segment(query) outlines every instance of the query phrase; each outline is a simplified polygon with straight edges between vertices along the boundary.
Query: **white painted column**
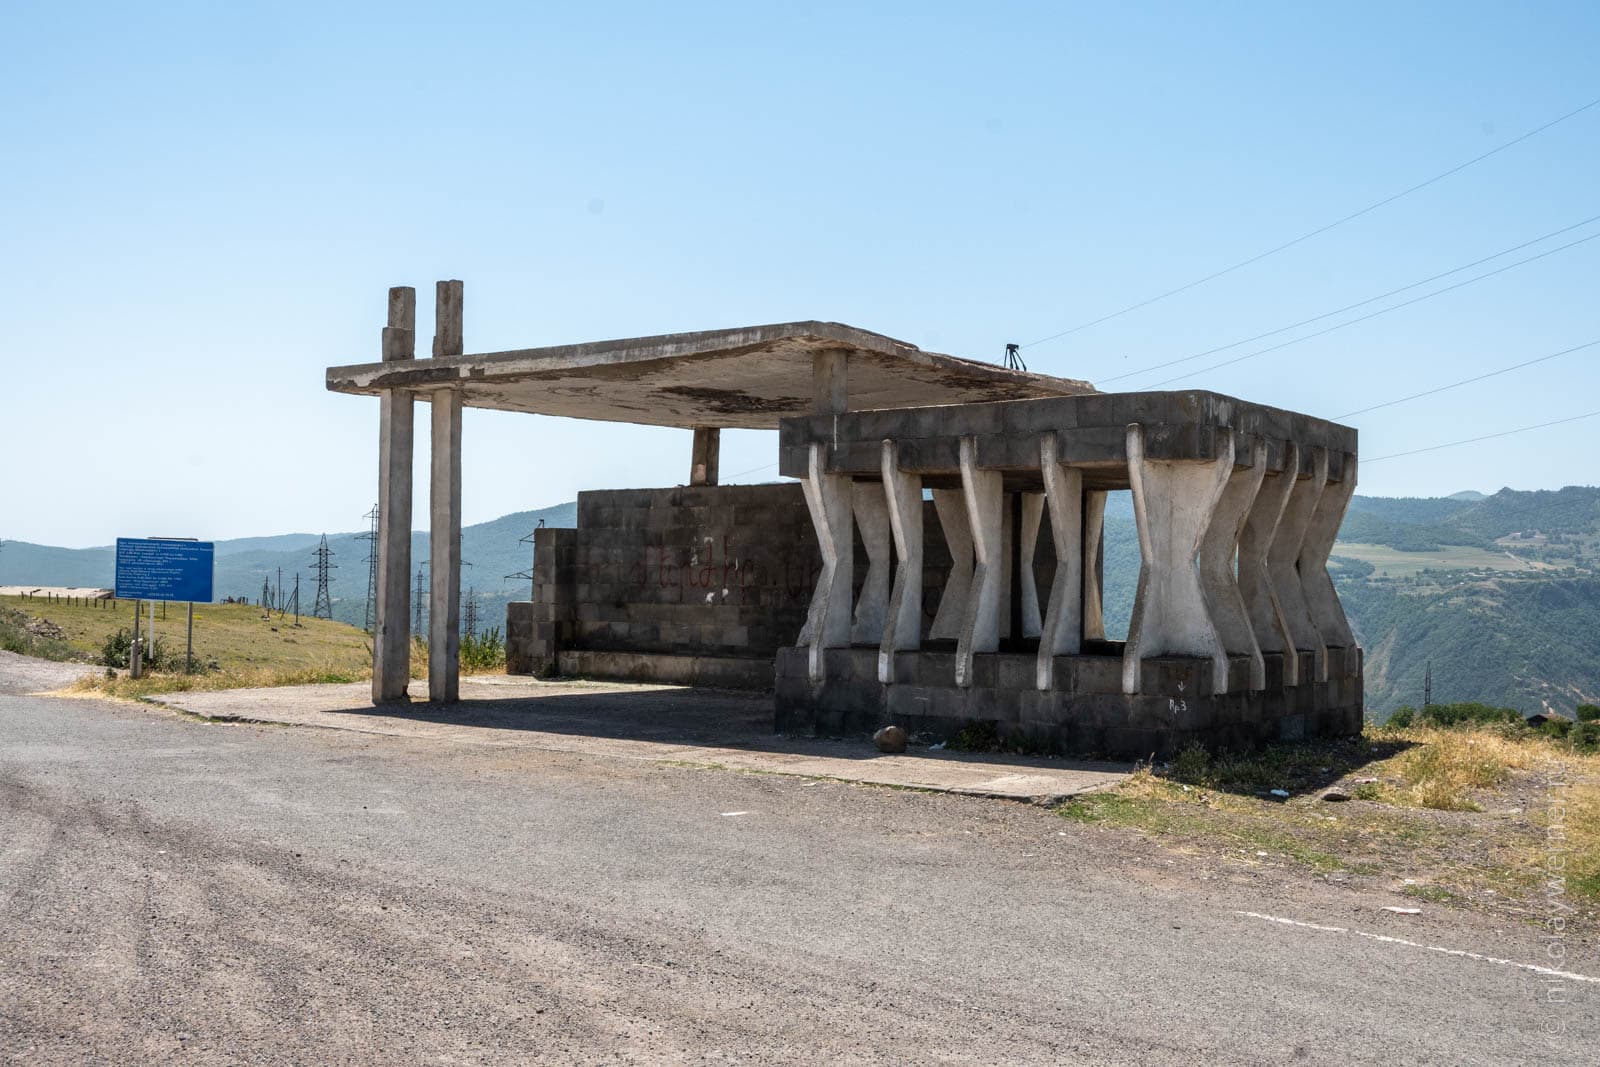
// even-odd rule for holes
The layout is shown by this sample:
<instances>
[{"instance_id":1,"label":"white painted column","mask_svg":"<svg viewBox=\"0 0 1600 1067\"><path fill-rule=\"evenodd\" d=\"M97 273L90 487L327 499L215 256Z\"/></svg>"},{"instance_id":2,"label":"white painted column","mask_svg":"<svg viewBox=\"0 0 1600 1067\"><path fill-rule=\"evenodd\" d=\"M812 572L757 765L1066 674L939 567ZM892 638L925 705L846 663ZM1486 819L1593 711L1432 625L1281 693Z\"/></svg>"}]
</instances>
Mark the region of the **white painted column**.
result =
<instances>
[{"instance_id":1,"label":"white painted column","mask_svg":"<svg viewBox=\"0 0 1600 1067\"><path fill-rule=\"evenodd\" d=\"M1129 694L1140 692L1142 658L1164 655L1203 656L1214 660L1225 655L1207 609L1197 570L1197 554L1233 466L1232 435L1219 437L1216 458L1210 462L1153 460L1145 458L1143 427L1135 423L1127 428L1127 457L1141 550L1141 572L1123 662L1123 692Z\"/></svg>"},{"instance_id":2,"label":"white painted column","mask_svg":"<svg viewBox=\"0 0 1600 1067\"><path fill-rule=\"evenodd\" d=\"M973 658L975 654L993 652L999 648L1001 584L1007 578L1001 564L1003 496L1001 474L997 471L979 469L976 464L976 439L964 436L960 441L960 464L964 498L971 531L974 559L973 577L959 634L955 668L957 686L968 687L974 683Z\"/></svg>"},{"instance_id":3,"label":"white painted column","mask_svg":"<svg viewBox=\"0 0 1600 1067\"><path fill-rule=\"evenodd\" d=\"M1083 613L1083 480L1082 471L1060 465L1057 434L1047 433L1041 436L1041 467L1056 557L1056 568L1041 629L1036 672L1037 689L1048 690L1053 687L1054 656L1080 653Z\"/></svg>"},{"instance_id":4,"label":"white painted column","mask_svg":"<svg viewBox=\"0 0 1600 1067\"><path fill-rule=\"evenodd\" d=\"M933 640L953 640L959 638L972 583L974 549L964 496L961 490L933 489L931 495L952 562L951 570L941 593L929 634Z\"/></svg>"},{"instance_id":5,"label":"white painted column","mask_svg":"<svg viewBox=\"0 0 1600 1067\"><path fill-rule=\"evenodd\" d=\"M459 389L434 390L431 399L430 562L429 647L429 700L434 702L453 703L459 701L460 588L461 550L461 470L462 396ZM463 284L458 279L436 283L436 331L432 350L436 359L458 356L463 352L462 313Z\"/></svg>"},{"instance_id":6,"label":"white painted column","mask_svg":"<svg viewBox=\"0 0 1600 1067\"><path fill-rule=\"evenodd\" d=\"M1265 666L1248 616L1234 567L1241 533L1263 481L1266 459L1266 444L1257 438L1250 447L1250 467L1234 469L1228 479L1210 526L1201 544L1199 555L1199 573L1209 611L1223 648L1228 655L1250 656L1249 688L1256 692L1265 688ZM1219 695L1227 691L1228 662L1225 655L1214 666L1214 693Z\"/></svg>"},{"instance_id":7,"label":"white painted column","mask_svg":"<svg viewBox=\"0 0 1600 1067\"><path fill-rule=\"evenodd\" d=\"M1323 645L1350 648L1357 644L1327 567L1328 561L1357 483L1357 456L1347 452L1342 458L1340 482L1327 484L1318 502L1302 544L1297 566L1305 596ZM1327 681L1326 660L1318 678Z\"/></svg>"},{"instance_id":8,"label":"white painted column","mask_svg":"<svg viewBox=\"0 0 1600 1067\"><path fill-rule=\"evenodd\" d=\"M853 530L851 478L827 473L826 445L814 442L809 449L807 476L801 482L816 532L823 564L812 598L803 636L809 647L808 671L811 681L820 683L825 677L825 648L847 647L850 642L853 572Z\"/></svg>"},{"instance_id":9,"label":"white painted column","mask_svg":"<svg viewBox=\"0 0 1600 1067\"><path fill-rule=\"evenodd\" d=\"M1282 616L1296 651L1313 651L1313 679L1325 679L1327 667L1325 647L1311 615L1297 565L1309 526L1326 483L1328 464L1327 449L1319 447L1313 451L1313 471L1310 476L1296 481L1285 505L1267 557L1268 571ZM1299 677L1297 664L1295 685L1308 680Z\"/></svg>"},{"instance_id":10,"label":"white painted column","mask_svg":"<svg viewBox=\"0 0 1600 1067\"><path fill-rule=\"evenodd\" d=\"M921 638L923 572L923 506L921 477L899 470L895 441L885 440L882 445L882 479L897 559L878 660L878 677L881 684L895 683L895 652L919 649Z\"/></svg>"},{"instance_id":11,"label":"white painted column","mask_svg":"<svg viewBox=\"0 0 1600 1067\"><path fill-rule=\"evenodd\" d=\"M1089 490L1084 494L1082 547L1083 553L1082 580L1083 586L1082 609L1082 640L1105 640L1103 608L1103 550L1104 516L1108 493L1100 490Z\"/></svg>"},{"instance_id":12,"label":"white painted column","mask_svg":"<svg viewBox=\"0 0 1600 1067\"><path fill-rule=\"evenodd\" d=\"M1293 441L1285 443L1284 470L1278 473L1267 471L1241 532L1238 550L1238 582L1255 639L1261 652L1282 653L1284 660L1284 685L1297 685L1297 660L1292 636L1284 619L1268 568L1268 556L1286 504L1296 482L1299 464L1298 446Z\"/></svg>"},{"instance_id":13,"label":"white painted column","mask_svg":"<svg viewBox=\"0 0 1600 1067\"><path fill-rule=\"evenodd\" d=\"M409 390L385 389L380 396L380 423L377 576L375 603L372 698L375 705L406 700L410 669L410 565L414 423L414 396ZM388 292L388 324L382 333L382 360L387 363L415 359L415 290L411 287L393 287Z\"/></svg>"},{"instance_id":14,"label":"white painted column","mask_svg":"<svg viewBox=\"0 0 1600 1067\"><path fill-rule=\"evenodd\" d=\"M890 548L892 537L888 504L883 488L870 482L852 482L852 508L856 525L860 529L869 564L856 604L850 638L851 644L879 644L882 639L888 603L892 564Z\"/></svg>"}]
</instances>

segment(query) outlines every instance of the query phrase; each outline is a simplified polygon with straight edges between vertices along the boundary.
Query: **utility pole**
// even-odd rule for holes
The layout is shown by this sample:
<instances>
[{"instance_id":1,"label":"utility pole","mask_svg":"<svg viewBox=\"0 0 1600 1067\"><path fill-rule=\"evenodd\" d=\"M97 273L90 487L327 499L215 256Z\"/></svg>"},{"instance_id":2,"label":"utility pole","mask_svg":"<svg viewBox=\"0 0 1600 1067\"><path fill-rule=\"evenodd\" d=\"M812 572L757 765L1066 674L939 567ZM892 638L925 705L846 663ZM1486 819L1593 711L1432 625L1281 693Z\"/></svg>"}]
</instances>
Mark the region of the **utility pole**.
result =
<instances>
[{"instance_id":1,"label":"utility pole","mask_svg":"<svg viewBox=\"0 0 1600 1067\"><path fill-rule=\"evenodd\" d=\"M271 590L271 582L270 577L264 577L260 602L260 606L264 611L269 613L272 609Z\"/></svg>"},{"instance_id":2,"label":"utility pole","mask_svg":"<svg viewBox=\"0 0 1600 1067\"><path fill-rule=\"evenodd\" d=\"M463 611L464 631L466 636L476 639L478 619L475 587L469 587L466 594L466 603Z\"/></svg>"},{"instance_id":3,"label":"utility pole","mask_svg":"<svg viewBox=\"0 0 1600 1067\"><path fill-rule=\"evenodd\" d=\"M412 633L414 638L422 636L426 633L424 622L424 606L426 602L425 594L427 589L425 572L423 567L419 566L416 577L415 591L413 599L414 619Z\"/></svg>"},{"instance_id":4,"label":"utility pole","mask_svg":"<svg viewBox=\"0 0 1600 1067\"><path fill-rule=\"evenodd\" d=\"M1433 704L1432 696L1431 660L1427 662L1425 670L1423 705L1425 709Z\"/></svg>"},{"instance_id":5,"label":"utility pole","mask_svg":"<svg viewBox=\"0 0 1600 1067\"><path fill-rule=\"evenodd\" d=\"M296 572L293 596L293 607L295 618L294 624L297 628L300 624L300 600L299 595L300 579L300 575Z\"/></svg>"},{"instance_id":6,"label":"utility pole","mask_svg":"<svg viewBox=\"0 0 1600 1067\"><path fill-rule=\"evenodd\" d=\"M373 616L377 578L378 508L375 504L366 516L369 521L369 531L358 535L358 539L368 541L368 552L364 561L368 566L368 581L364 619L364 629L370 634L373 628Z\"/></svg>"},{"instance_id":7,"label":"utility pole","mask_svg":"<svg viewBox=\"0 0 1600 1067\"><path fill-rule=\"evenodd\" d=\"M333 553L324 534L314 554L317 584L312 613L314 617L331 620L333 618L329 590L329 573L331 569L336 569L336 565L330 563Z\"/></svg>"}]
</instances>

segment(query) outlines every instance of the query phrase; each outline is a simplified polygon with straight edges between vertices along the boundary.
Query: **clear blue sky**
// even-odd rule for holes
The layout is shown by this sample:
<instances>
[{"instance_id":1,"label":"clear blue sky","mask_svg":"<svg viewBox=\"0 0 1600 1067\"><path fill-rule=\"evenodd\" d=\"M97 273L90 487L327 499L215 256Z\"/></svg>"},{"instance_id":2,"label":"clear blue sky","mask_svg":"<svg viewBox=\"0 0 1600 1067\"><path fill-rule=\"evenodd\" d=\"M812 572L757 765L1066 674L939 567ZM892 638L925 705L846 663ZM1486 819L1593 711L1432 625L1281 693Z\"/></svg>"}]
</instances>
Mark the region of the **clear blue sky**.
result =
<instances>
[{"instance_id":1,"label":"clear blue sky","mask_svg":"<svg viewBox=\"0 0 1600 1067\"><path fill-rule=\"evenodd\" d=\"M151 532L216 537L358 528L375 495L377 402L323 391L325 366L378 359L387 287L464 279L468 352L818 317L844 321L957 355L987 358L1223 267L1420 181L1600 96L1600 8L1593 4L1035 5L683 4L79 5L12 2L0 9L0 250L5 449L0 478L0 538L83 546ZM1434 186L1224 279L1025 353L1032 368L1097 381L1314 316L1600 213L1600 106ZM1600 337L1600 240L1404 310L1182 383L1330 416ZM465 425L466 521L572 499L577 489L678 484L688 473L689 433L470 411ZM1600 409L1600 348L1354 420L1367 458ZM1596 483L1600 418L1362 468L1362 492L1391 495ZM725 434L725 474L775 461L770 434ZM1148 387L1170 373L1121 379L1112 388Z\"/></svg>"}]
</instances>

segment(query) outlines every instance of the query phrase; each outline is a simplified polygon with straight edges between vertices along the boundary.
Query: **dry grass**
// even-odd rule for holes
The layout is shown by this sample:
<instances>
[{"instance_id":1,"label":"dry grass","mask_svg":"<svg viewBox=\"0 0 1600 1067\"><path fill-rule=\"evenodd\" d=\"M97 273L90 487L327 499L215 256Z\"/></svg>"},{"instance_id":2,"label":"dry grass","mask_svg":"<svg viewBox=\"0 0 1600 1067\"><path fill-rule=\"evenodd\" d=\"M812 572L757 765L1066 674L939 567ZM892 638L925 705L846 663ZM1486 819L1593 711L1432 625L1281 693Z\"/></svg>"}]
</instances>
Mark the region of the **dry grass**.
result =
<instances>
[{"instance_id":1,"label":"dry grass","mask_svg":"<svg viewBox=\"0 0 1600 1067\"><path fill-rule=\"evenodd\" d=\"M1061 808L1062 815L1092 824L1139 832L1190 855L1208 855L1238 866L1288 863L1326 874L1373 880L1429 902L1498 910L1524 919L1540 916L1553 850L1559 847L1566 897L1585 906L1588 922L1600 914L1600 754L1576 752L1562 742L1518 727L1490 726L1458 729L1418 728L1370 731L1360 742L1283 746L1253 755L1214 756L1192 749L1165 767L1147 768L1113 791L1084 797ZM1335 805L1318 799L1330 784L1359 799ZM1291 792L1287 800L1271 795L1271 787Z\"/></svg>"}]
</instances>

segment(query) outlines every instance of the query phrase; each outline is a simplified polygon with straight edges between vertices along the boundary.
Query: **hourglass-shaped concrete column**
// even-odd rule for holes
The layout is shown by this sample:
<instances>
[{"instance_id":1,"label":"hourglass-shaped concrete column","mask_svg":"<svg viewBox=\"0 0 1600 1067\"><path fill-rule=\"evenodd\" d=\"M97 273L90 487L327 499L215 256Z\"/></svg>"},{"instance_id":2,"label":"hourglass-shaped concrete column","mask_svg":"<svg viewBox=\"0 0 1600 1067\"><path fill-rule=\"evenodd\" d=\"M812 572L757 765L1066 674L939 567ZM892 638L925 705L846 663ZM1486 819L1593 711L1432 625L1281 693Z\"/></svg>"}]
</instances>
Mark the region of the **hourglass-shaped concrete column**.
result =
<instances>
[{"instance_id":1,"label":"hourglass-shaped concrete column","mask_svg":"<svg viewBox=\"0 0 1600 1067\"><path fill-rule=\"evenodd\" d=\"M960 439L959 451L961 479L973 546L974 564L971 588L967 597L959 634L955 666L956 684L965 688L973 684L973 658L976 653L997 651L1000 629L1000 589L1004 579L1002 533L1003 494L1000 471L979 469L976 463L976 439L969 436Z\"/></svg>"},{"instance_id":2,"label":"hourglass-shaped concrete column","mask_svg":"<svg viewBox=\"0 0 1600 1067\"><path fill-rule=\"evenodd\" d=\"M1290 492L1267 556L1267 569L1282 617L1296 652L1312 651L1313 655L1313 679L1325 679L1327 669L1325 647L1307 601L1298 565L1305 539L1327 479L1328 455L1326 448L1318 447L1312 451L1312 475L1297 480ZM1297 662L1293 673L1294 681L1289 683L1290 665L1286 653L1285 672L1286 684L1300 684L1309 680L1300 677Z\"/></svg>"},{"instance_id":3,"label":"hourglass-shaped concrete column","mask_svg":"<svg viewBox=\"0 0 1600 1067\"><path fill-rule=\"evenodd\" d=\"M1226 660L1226 651L1220 643L1202 592L1196 561L1201 542L1210 525L1233 466L1232 435L1218 435L1215 460L1152 460L1145 456L1143 427L1137 423L1127 426L1126 449L1141 551L1141 570L1124 656L1122 686L1125 694L1140 692L1142 658L1163 655L1189 655Z\"/></svg>"},{"instance_id":4,"label":"hourglass-shaped concrete column","mask_svg":"<svg viewBox=\"0 0 1600 1067\"><path fill-rule=\"evenodd\" d=\"M857 597L850 637L851 644L878 644L881 640L888 606L891 571L891 524L887 501L881 487L870 482L852 482L852 510L856 526L860 531L869 562L860 593Z\"/></svg>"},{"instance_id":5,"label":"hourglass-shaped concrete column","mask_svg":"<svg viewBox=\"0 0 1600 1067\"><path fill-rule=\"evenodd\" d=\"M1266 461L1266 445L1258 439L1250 447L1250 466L1235 469L1229 477L1199 551L1199 573L1208 608L1224 653L1214 663L1213 692L1220 695L1228 689L1229 655L1244 655L1250 657L1249 688L1258 692L1266 686L1264 661L1256 641L1234 568L1241 533L1263 481Z\"/></svg>"},{"instance_id":6,"label":"hourglass-shaped concrete column","mask_svg":"<svg viewBox=\"0 0 1600 1067\"><path fill-rule=\"evenodd\" d=\"M1041 468L1057 564L1041 629L1036 671L1037 689L1048 690L1053 686L1054 657L1075 654L1080 651L1083 620L1083 477L1081 471L1060 464L1057 435L1049 431L1041 436Z\"/></svg>"},{"instance_id":7,"label":"hourglass-shaped concrete column","mask_svg":"<svg viewBox=\"0 0 1600 1067\"><path fill-rule=\"evenodd\" d=\"M1357 483L1357 457L1350 452L1342 455L1340 482L1327 484L1318 502L1301 547L1297 568L1312 617L1324 646L1349 648L1355 645L1354 636L1327 567L1327 563ZM1325 658L1318 674L1319 680L1327 681L1327 667Z\"/></svg>"},{"instance_id":8,"label":"hourglass-shaped concrete column","mask_svg":"<svg viewBox=\"0 0 1600 1067\"><path fill-rule=\"evenodd\" d=\"M1285 506L1296 483L1299 464L1299 448L1293 441L1285 443L1284 467L1281 472L1267 472L1242 528L1238 548L1238 583L1257 645L1262 653L1282 653L1285 686L1297 684L1297 660L1293 640L1279 604L1268 569L1267 559Z\"/></svg>"},{"instance_id":9,"label":"hourglass-shaped concrete column","mask_svg":"<svg viewBox=\"0 0 1600 1067\"><path fill-rule=\"evenodd\" d=\"M826 445L814 442L809 448L807 472L802 485L817 537L823 564L812 598L802 638L808 646L808 674L813 683L824 679L825 648L849 646L850 641L853 575L853 534L851 478L827 473Z\"/></svg>"},{"instance_id":10,"label":"hourglass-shaped concrete column","mask_svg":"<svg viewBox=\"0 0 1600 1067\"><path fill-rule=\"evenodd\" d=\"M973 578L973 540L962 490L934 489L931 495L953 565L941 594L929 632L930 639L951 640L959 637Z\"/></svg>"},{"instance_id":11,"label":"hourglass-shaped concrete column","mask_svg":"<svg viewBox=\"0 0 1600 1067\"><path fill-rule=\"evenodd\" d=\"M920 648L922 612L923 526L922 481L919 476L899 470L897 447L891 439L882 442L882 466L883 488L897 556L891 594L882 634L878 664L879 681L886 684L895 683L894 656L896 652Z\"/></svg>"}]
</instances>

